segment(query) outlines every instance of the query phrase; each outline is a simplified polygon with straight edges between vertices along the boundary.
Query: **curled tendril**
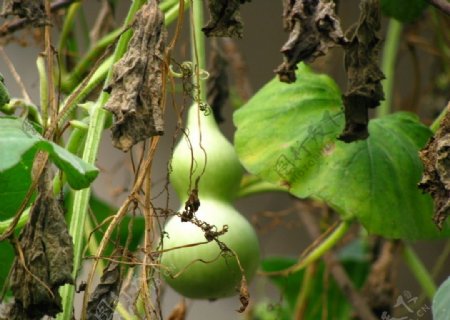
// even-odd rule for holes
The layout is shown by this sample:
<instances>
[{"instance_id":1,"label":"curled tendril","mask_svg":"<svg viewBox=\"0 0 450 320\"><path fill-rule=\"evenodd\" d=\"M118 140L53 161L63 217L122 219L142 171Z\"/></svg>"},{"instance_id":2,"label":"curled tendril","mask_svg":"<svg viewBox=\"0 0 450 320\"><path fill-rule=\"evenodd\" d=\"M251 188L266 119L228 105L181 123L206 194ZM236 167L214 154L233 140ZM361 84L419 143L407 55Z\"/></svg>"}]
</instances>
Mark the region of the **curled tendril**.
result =
<instances>
[{"instance_id":1,"label":"curled tendril","mask_svg":"<svg viewBox=\"0 0 450 320\"><path fill-rule=\"evenodd\" d=\"M211 114L211 108L206 102L198 101L197 101L199 108L204 114L206 116L207 116Z\"/></svg>"},{"instance_id":2,"label":"curled tendril","mask_svg":"<svg viewBox=\"0 0 450 320\"><path fill-rule=\"evenodd\" d=\"M191 83L190 80L194 74L194 69L197 73L196 66L190 61L185 61L180 64L175 61L169 67L169 71L173 77L177 78L181 78L183 81L183 89L184 93L191 97L198 105L200 110L207 116L211 114L211 109L209 105L205 102L200 99L199 93L199 89L198 85ZM198 76L199 80L205 80L209 78L210 74L204 69L200 69L198 72ZM174 65L178 67L178 71L174 69Z\"/></svg>"},{"instance_id":3,"label":"curled tendril","mask_svg":"<svg viewBox=\"0 0 450 320\"><path fill-rule=\"evenodd\" d=\"M180 64L176 63L174 63L178 66L179 70L180 71L175 71L175 70L172 64L169 66L169 70L172 76L176 77L177 78L185 78L192 77L195 68L193 63L190 61L185 61ZM203 69L200 69L198 73L199 78L200 80L204 80L208 79L210 75L209 72Z\"/></svg>"}]
</instances>

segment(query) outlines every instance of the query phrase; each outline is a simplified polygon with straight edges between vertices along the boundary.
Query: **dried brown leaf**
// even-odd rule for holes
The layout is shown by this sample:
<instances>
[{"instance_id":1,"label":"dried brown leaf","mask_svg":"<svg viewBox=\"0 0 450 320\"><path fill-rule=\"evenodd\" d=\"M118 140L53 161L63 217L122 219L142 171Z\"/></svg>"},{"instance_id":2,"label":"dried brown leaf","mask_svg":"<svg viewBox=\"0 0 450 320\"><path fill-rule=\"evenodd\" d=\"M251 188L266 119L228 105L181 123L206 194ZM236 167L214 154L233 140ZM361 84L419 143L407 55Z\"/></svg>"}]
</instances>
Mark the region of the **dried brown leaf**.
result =
<instances>
[{"instance_id":1,"label":"dried brown leaf","mask_svg":"<svg viewBox=\"0 0 450 320\"><path fill-rule=\"evenodd\" d=\"M40 318L45 315L53 316L62 311L61 300L59 289L63 284L73 283L72 275L73 263L73 244L67 228L62 207L54 197L48 181L39 186L40 194L37 198L30 212L30 220L21 233L19 237L20 252L16 252L17 258L11 276L11 286L15 299L15 303L11 315L12 319L31 319Z\"/></svg>"},{"instance_id":2,"label":"dried brown leaf","mask_svg":"<svg viewBox=\"0 0 450 320\"><path fill-rule=\"evenodd\" d=\"M239 313L243 313L247 308L247 307L249 304L250 296L246 279L244 275L242 275L241 283L240 286L239 297L241 304L240 308L237 310Z\"/></svg>"},{"instance_id":3,"label":"dried brown leaf","mask_svg":"<svg viewBox=\"0 0 450 320\"><path fill-rule=\"evenodd\" d=\"M242 38L243 34L243 27L239 10L241 5L252 0L230 0L226 1L220 0L208 0L208 6L210 14L210 21L202 29L206 36L211 37L235 37Z\"/></svg>"},{"instance_id":4,"label":"dried brown leaf","mask_svg":"<svg viewBox=\"0 0 450 320\"><path fill-rule=\"evenodd\" d=\"M345 67L347 74L348 89L344 96L344 103L346 124L344 130L339 139L345 142L349 142L366 139L369 135L368 128L368 109L378 107L380 100L384 100L384 95L381 82L385 77L379 67L378 59L380 43L380 39L376 32L380 29L380 11L379 0L363 0L360 4L360 17L358 23L352 26L347 33L349 41L345 48Z\"/></svg>"},{"instance_id":5,"label":"dried brown leaf","mask_svg":"<svg viewBox=\"0 0 450 320\"><path fill-rule=\"evenodd\" d=\"M164 126L162 107L164 59L166 32L164 25L164 15L159 8L156 1L151 1L146 5L144 5L136 15L132 28L134 32L125 55L114 66L112 82L106 90L110 92L111 96L105 108L114 114L116 120L112 128L113 145L126 152L135 144L150 137L163 134Z\"/></svg>"},{"instance_id":6,"label":"dried brown leaf","mask_svg":"<svg viewBox=\"0 0 450 320\"><path fill-rule=\"evenodd\" d=\"M30 21L32 25L36 27L45 25L49 23L46 15L45 10L44 0L5 0L3 3L2 11L0 15L5 17L9 15L15 15L26 19Z\"/></svg>"},{"instance_id":7,"label":"dried brown leaf","mask_svg":"<svg viewBox=\"0 0 450 320\"><path fill-rule=\"evenodd\" d=\"M172 311L167 320L185 320L187 311L187 308L186 304L185 299L182 299L175 307Z\"/></svg>"},{"instance_id":8,"label":"dried brown leaf","mask_svg":"<svg viewBox=\"0 0 450 320\"><path fill-rule=\"evenodd\" d=\"M284 0L284 26L286 30L290 32L288 40L281 49L283 56L283 63L274 71L279 75L280 81L291 83L296 80L295 70L297 69L297 64L302 61L310 62L327 53L328 49L336 44L342 44L346 41L340 25L340 21L335 12L333 2L326 2L322 0Z\"/></svg>"},{"instance_id":9,"label":"dried brown leaf","mask_svg":"<svg viewBox=\"0 0 450 320\"><path fill-rule=\"evenodd\" d=\"M442 229L445 222L450 213L450 125L450 102L447 106L447 113L434 137L430 139L425 147L420 153L420 157L424 165L424 172L419 187L430 194L434 200L435 208L435 214L433 219L438 228Z\"/></svg>"},{"instance_id":10,"label":"dried brown leaf","mask_svg":"<svg viewBox=\"0 0 450 320\"><path fill-rule=\"evenodd\" d=\"M226 59L219 49L213 47L211 55L209 77L207 83L207 101L211 108L213 112L214 117L217 123L222 123L224 120L222 113L222 109L227 102L229 97L229 85L227 71L227 66L228 64Z\"/></svg>"},{"instance_id":11,"label":"dried brown leaf","mask_svg":"<svg viewBox=\"0 0 450 320\"><path fill-rule=\"evenodd\" d=\"M118 301L120 289L122 281L120 267L118 263L112 261L104 270L99 283L90 297L88 302L87 311L87 319L112 319L116 305Z\"/></svg>"}]
</instances>

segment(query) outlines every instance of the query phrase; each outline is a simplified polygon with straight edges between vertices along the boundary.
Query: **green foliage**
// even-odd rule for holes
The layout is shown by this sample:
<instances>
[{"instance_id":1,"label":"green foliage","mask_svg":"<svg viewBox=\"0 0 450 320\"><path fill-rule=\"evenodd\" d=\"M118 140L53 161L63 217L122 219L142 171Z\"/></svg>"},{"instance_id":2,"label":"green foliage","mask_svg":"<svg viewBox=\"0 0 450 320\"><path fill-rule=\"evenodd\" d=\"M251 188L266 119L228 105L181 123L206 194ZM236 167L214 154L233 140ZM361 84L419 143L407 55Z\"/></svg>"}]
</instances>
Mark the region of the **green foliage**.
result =
<instances>
[{"instance_id":1,"label":"green foliage","mask_svg":"<svg viewBox=\"0 0 450 320\"><path fill-rule=\"evenodd\" d=\"M450 234L450 226L446 226L444 231L440 233L432 222L433 209L430 196L421 194L417 187L422 173L422 165L417 153L431 135L430 130L421 124L415 116L405 113L399 113L370 121L369 127L370 137L366 140L348 144L336 139L344 125L341 94L335 83L328 76L314 74L306 65L300 65L296 82L289 85L274 79L265 86L243 107L234 113L234 121L237 127L235 145L239 158L249 172L277 185L284 186L293 194L301 198L312 197L322 199L339 212L344 220L357 218L369 232L389 238L417 239L442 237Z\"/></svg>"},{"instance_id":2,"label":"green foliage","mask_svg":"<svg viewBox=\"0 0 450 320\"><path fill-rule=\"evenodd\" d=\"M120 224L115 230L112 237L113 241L107 245L104 255L111 255L117 244L124 247L128 238L129 232L128 226L131 222L132 224L130 232L132 236L129 244L128 251L134 251L137 249L145 230L145 222L143 216L137 216L125 215ZM112 205L104 201L94 194L91 194L89 202L89 207L97 223L101 224L106 219L117 213L118 209ZM67 192L65 196L64 206L67 211L66 218L69 222L71 220L74 197L73 192ZM105 227L96 230L93 235L97 243L100 243L104 234ZM94 222L92 222L93 227L95 228ZM90 252L94 255L97 252Z\"/></svg>"},{"instance_id":3,"label":"green foliage","mask_svg":"<svg viewBox=\"0 0 450 320\"><path fill-rule=\"evenodd\" d=\"M312 279L312 287L307 301L308 301L304 319L309 320L322 319L327 314L329 315L324 319L350 319L353 311L351 306L332 277L326 270L325 264L321 261ZM278 288L282 294L284 302L276 307L272 305L256 308L257 316L251 319L290 319L285 314L293 315L299 294L302 289L302 284L305 273L305 269L285 277L277 276L272 276L269 278ZM355 247L348 250L357 250L361 252L356 255L351 254L340 255L340 260L356 287L362 286L369 270L370 265L366 257L362 252L363 249L360 242L355 242ZM262 261L262 271L278 271L286 269L296 263L297 259L282 257L274 257ZM281 318L270 318L269 314L271 315L276 314L281 315Z\"/></svg>"},{"instance_id":4,"label":"green foliage","mask_svg":"<svg viewBox=\"0 0 450 320\"><path fill-rule=\"evenodd\" d=\"M381 0L381 6L382 12L386 15L394 18L402 22L410 22L418 18L422 13L428 4L425 0Z\"/></svg>"},{"instance_id":5,"label":"green foliage","mask_svg":"<svg viewBox=\"0 0 450 320\"><path fill-rule=\"evenodd\" d=\"M136 216L126 215L116 230L116 237L121 245L124 246L126 243L127 238L130 232L132 236L129 246L128 250L132 251L136 250L141 240L141 236L144 234L145 228L145 222L143 216ZM100 223L109 217L117 213L118 209L102 200L96 196L92 195L89 202L90 208L96 219ZM99 242L102 237L102 233L96 232L96 236ZM132 227L129 233L128 227L131 221Z\"/></svg>"},{"instance_id":6,"label":"green foliage","mask_svg":"<svg viewBox=\"0 0 450 320\"><path fill-rule=\"evenodd\" d=\"M439 288L434 297L432 306L433 318L435 320L448 320L450 313L450 276Z\"/></svg>"},{"instance_id":7,"label":"green foliage","mask_svg":"<svg viewBox=\"0 0 450 320\"><path fill-rule=\"evenodd\" d=\"M7 89L4 84L4 79L1 73L0 74L0 109L7 103L9 102L10 98L9 93Z\"/></svg>"},{"instance_id":8,"label":"green foliage","mask_svg":"<svg viewBox=\"0 0 450 320\"><path fill-rule=\"evenodd\" d=\"M95 167L85 162L72 154L65 149L50 141L46 140L27 122L22 119L11 117L2 117L0 121L0 158L0 203L2 203L2 208L0 208L0 220L4 220L14 215L16 212L31 184L31 173L33 160L37 151L42 150L48 152L50 158L57 167L65 172L68 182L72 188L79 189L87 187L96 178L98 171Z\"/></svg>"}]
</instances>

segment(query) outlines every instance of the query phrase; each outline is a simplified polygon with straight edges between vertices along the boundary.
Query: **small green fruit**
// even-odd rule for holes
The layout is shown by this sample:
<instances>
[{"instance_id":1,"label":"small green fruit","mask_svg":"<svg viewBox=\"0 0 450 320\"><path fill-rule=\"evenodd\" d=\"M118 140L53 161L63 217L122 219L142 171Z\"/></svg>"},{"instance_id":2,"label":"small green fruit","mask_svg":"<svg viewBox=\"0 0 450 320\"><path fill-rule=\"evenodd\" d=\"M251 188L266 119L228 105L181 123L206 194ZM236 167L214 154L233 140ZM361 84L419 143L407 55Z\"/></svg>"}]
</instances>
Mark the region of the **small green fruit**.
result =
<instances>
[{"instance_id":1,"label":"small green fruit","mask_svg":"<svg viewBox=\"0 0 450 320\"><path fill-rule=\"evenodd\" d=\"M243 173L243 169L231 144L221 133L214 119L212 114L204 116L201 110L199 115L198 106L194 104L189 108L186 129L190 141L184 136L175 148L171 164L172 168L170 179L172 185L183 203L187 200L190 191L189 186L194 189L194 184L197 177L201 175L198 191L201 199L205 197L231 202L235 197L238 190ZM204 173L202 174L203 169L205 165L205 152L206 154L206 168ZM192 156L195 161L191 166ZM191 184L189 180L192 173ZM200 116L200 127L198 122ZM201 144L200 141L200 131L201 133Z\"/></svg>"},{"instance_id":2,"label":"small green fruit","mask_svg":"<svg viewBox=\"0 0 450 320\"><path fill-rule=\"evenodd\" d=\"M191 247L186 247L165 252L162 256L161 264L169 271L164 273L165 281L175 290L186 297L197 299L216 299L231 296L238 293L242 275L234 255L222 255L218 245L215 241L211 242ZM229 204L220 201L208 199L201 199L201 205L199 210L196 214L197 218L215 226L220 230L224 225L228 225L228 231L218 239L237 254L248 281L253 277L259 264L260 250L257 236L251 224ZM198 227L189 222L181 222L180 217L172 217L164 228L169 238L164 238L164 250L206 241L203 231ZM180 273L176 278L170 277Z\"/></svg>"}]
</instances>

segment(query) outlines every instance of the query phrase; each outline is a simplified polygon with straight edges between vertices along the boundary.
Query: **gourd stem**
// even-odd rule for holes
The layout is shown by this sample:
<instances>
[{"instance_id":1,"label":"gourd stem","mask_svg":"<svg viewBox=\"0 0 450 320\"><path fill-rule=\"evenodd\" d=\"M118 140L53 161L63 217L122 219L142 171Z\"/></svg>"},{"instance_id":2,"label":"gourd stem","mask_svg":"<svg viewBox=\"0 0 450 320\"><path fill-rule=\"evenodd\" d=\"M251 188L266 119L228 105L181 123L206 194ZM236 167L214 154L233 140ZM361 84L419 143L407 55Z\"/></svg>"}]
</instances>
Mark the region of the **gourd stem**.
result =
<instances>
[{"instance_id":1,"label":"gourd stem","mask_svg":"<svg viewBox=\"0 0 450 320\"><path fill-rule=\"evenodd\" d=\"M431 275L420 259L410 245L406 244L405 243L403 251L403 258L405 262L411 271L414 275L414 276L421 286L423 290L429 299L432 300L435 293L437 289Z\"/></svg>"},{"instance_id":2,"label":"gourd stem","mask_svg":"<svg viewBox=\"0 0 450 320\"><path fill-rule=\"evenodd\" d=\"M390 113L392 108L393 92L395 76L395 64L401 35L402 31L402 23L394 19L390 19L386 40L383 53L382 70L386 77L386 79L382 82L385 95L385 100L380 103L382 104L378 107L377 116L380 117L384 116Z\"/></svg>"},{"instance_id":3,"label":"gourd stem","mask_svg":"<svg viewBox=\"0 0 450 320\"><path fill-rule=\"evenodd\" d=\"M206 102L206 79L200 78L200 71L206 69L206 62L205 41L204 36L201 30L203 26L204 22L203 15L203 0L192 0L191 21L191 45L192 43L191 52L192 58L194 62L194 72L192 80L195 88L194 97L198 97L201 102Z\"/></svg>"}]
</instances>

